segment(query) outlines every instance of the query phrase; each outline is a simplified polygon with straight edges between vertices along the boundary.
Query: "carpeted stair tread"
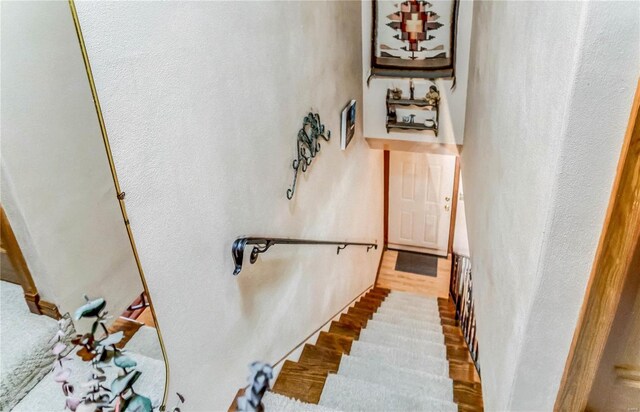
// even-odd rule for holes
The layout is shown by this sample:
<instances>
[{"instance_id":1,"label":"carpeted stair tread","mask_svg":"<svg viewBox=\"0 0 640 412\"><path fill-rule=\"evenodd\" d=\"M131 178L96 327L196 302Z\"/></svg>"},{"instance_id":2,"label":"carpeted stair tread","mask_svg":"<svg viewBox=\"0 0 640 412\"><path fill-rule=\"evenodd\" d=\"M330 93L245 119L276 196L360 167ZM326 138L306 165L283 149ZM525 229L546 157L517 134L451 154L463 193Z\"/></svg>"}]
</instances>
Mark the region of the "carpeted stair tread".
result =
<instances>
[{"instance_id":1,"label":"carpeted stair tread","mask_svg":"<svg viewBox=\"0 0 640 412\"><path fill-rule=\"evenodd\" d=\"M389 297L402 297L407 299L426 300L436 300L436 302L438 298L433 297L404 291L394 290L389 293Z\"/></svg>"},{"instance_id":2,"label":"carpeted stair tread","mask_svg":"<svg viewBox=\"0 0 640 412\"><path fill-rule=\"evenodd\" d=\"M429 312L416 312L400 310L383 306L378 309L377 313L379 313L399 317L403 317L407 319L422 321L426 321L435 322L443 319L438 317L436 311L436 314Z\"/></svg>"},{"instance_id":3,"label":"carpeted stair tread","mask_svg":"<svg viewBox=\"0 0 640 412\"><path fill-rule=\"evenodd\" d=\"M319 404L326 407L354 412L359 411L446 411L457 412L457 405L451 402L441 401L421 395L417 391L414 396L401 395L394 391L383 386L360 380L333 374L329 374Z\"/></svg>"},{"instance_id":4,"label":"carpeted stair tread","mask_svg":"<svg viewBox=\"0 0 640 412\"><path fill-rule=\"evenodd\" d=\"M440 325L433 325L428 328L424 327L411 327L404 325L399 325L395 323L377 321L375 318L370 320L367 326L368 330L384 331L395 334L399 336L415 339L430 341L436 343L445 343L445 339Z\"/></svg>"},{"instance_id":5,"label":"carpeted stair tread","mask_svg":"<svg viewBox=\"0 0 640 412\"><path fill-rule=\"evenodd\" d=\"M368 329L363 329L361 333L358 341L373 343L383 345L413 352L419 354L446 359L447 349L443 343L436 343L401 337L390 333L385 333L377 331L373 331Z\"/></svg>"},{"instance_id":6,"label":"carpeted stair tread","mask_svg":"<svg viewBox=\"0 0 640 412\"><path fill-rule=\"evenodd\" d=\"M397 301L412 302L418 304L440 304L436 298L427 296L409 296L393 293L386 297L385 301Z\"/></svg>"},{"instance_id":7,"label":"carpeted stair tread","mask_svg":"<svg viewBox=\"0 0 640 412\"><path fill-rule=\"evenodd\" d=\"M433 374L448 376L449 368L447 361L440 357L435 357L382 345L378 344L359 341L355 341L352 346L350 356L373 360L383 363L399 367L421 371L428 371Z\"/></svg>"},{"instance_id":8,"label":"carpeted stair tread","mask_svg":"<svg viewBox=\"0 0 640 412\"><path fill-rule=\"evenodd\" d=\"M307 403L272 392L268 391L262 399L265 411L284 412L328 412L335 411L335 409L327 408L320 405Z\"/></svg>"},{"instance_id":9,"label":"carpeted stair tread","mask_svg":"<svg viewBox=\"0 0 640 412\"><path fill-rule=\"evenodd\" d=\"M401 302L396 302L390 301L388 302L384 302L381 306L387 309L399 310L404 312L411 313L427 313L433 315L439 315L441 310L436 304L416 304Z\"/></svg>"},{"instance_id":10,"label":"carpeted stair tread","mask_svg":"<svg viewBox=\"0 0 640 412\"><path fill-rule=\"evenodd\" d=\"M389 389L393 389L401 393L410 395L415 392L421 393L425 396L449 402L453 402L453 383L451 379L438 375L431 374L426 372L403 368L378 362L374 359L365 359L346 355L342 357L338 372L339 375L362 380L376 384L383 385Z\"/></svg>"},{"instance_id":11,"label":"carpeted stair tread","mask_svg":"<svg viewBox=\"0 0 640 412\"><path fill-rule=\"evenodd\" d=\"M410 319L403 317L398 317L393 315L382 313L375 313L372 320L375 320L379 322L393 323L399 326L404 326L416 328L423 328L427 330L431 330L442 329L442 325L438 319L426 319Z\"/></svg>"},{"instance_id":12,"label":"carpeted stair tread","mask_svg":"<svg viewBox=\"0 0 640 412\"><path fill-rule=\"evenodd\" d=\"M384 307L391 308L409 311L427 311L433 313L438 313L440 309L436 303L416 303L394 300L388 300L383 303Z\"/></svg>"}]
</instances>

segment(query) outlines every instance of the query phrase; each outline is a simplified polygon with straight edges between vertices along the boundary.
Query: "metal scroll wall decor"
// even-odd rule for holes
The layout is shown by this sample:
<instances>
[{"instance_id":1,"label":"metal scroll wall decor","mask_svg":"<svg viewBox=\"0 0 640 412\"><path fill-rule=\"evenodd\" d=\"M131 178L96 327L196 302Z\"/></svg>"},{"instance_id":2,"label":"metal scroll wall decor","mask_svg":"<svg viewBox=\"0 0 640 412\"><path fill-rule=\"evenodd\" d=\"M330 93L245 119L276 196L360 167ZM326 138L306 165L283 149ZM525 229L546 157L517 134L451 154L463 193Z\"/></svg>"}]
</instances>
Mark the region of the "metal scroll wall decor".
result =
<instances>
[{"instance_id":1,"label":"metal scroll wall decor","mask_svg":"<svg viewBox=\"0 0 640 412\"><path fill-rule=\"evenodd\" d=\"M426 78L444 77L449 78L454 77L455 42L458 0L408 0L404 1L392 0L373 0L372 55L372 74L380 76Z\"/></svg>"},{"instance_id":2,"label":"metal scroll wall decor","mask_svg":"<svg viewBox=\"0 0 640 412\"><path fill-rule=\"evenodd\" d=\"M290 201L293 197L295 192L298 174L300 169L305 172L321 149L319 138L323 138L325 141L329 141L331 136L330 130L325 132L325 126L321 123L319 114L310 112L303 120L303 126L299 131L297 137L297 158L293 160L292 165L294 172L293 182L291 188L287 189L287 197Z\"/></svg>"}]
</instances>

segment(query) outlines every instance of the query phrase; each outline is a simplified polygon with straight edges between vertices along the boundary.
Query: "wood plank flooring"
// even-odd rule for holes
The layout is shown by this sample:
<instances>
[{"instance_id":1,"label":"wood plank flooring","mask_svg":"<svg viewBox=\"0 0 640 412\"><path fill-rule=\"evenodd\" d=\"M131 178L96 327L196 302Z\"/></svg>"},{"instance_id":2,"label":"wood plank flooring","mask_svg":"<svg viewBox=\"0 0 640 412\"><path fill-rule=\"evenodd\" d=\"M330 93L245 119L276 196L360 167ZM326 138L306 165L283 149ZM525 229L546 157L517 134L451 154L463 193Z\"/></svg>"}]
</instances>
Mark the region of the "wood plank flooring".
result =
<instances>
[{"instance_id":1,"label":"wood plank flooring","mask_svg":"<svg viewBox=\"0 0 640 412\"><path fill-rule=\"evenodd\" d=\"M398 251L394 250L385 250L379 272L376 286L392 290L405 291L427 296L447 298L449 295L449 284L451 268L451 259L445 258L439 258L437 268L437 277L414 274L395 270Z\"/></svg>"}]
</instances>

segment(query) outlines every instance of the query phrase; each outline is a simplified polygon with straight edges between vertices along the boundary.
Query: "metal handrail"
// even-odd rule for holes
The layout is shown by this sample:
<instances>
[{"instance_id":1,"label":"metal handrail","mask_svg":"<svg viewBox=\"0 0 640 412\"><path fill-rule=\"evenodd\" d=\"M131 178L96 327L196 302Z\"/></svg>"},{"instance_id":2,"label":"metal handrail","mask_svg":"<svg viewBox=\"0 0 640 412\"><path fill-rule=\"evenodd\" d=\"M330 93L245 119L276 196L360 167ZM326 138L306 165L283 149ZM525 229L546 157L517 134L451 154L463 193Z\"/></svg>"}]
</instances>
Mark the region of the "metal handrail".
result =
<instances>
[{"instance_id":1,"label":"metal handrail","mask_svg":"<svg viewBox=\"0 0 640 412\"><path fill-rule=\"evenodd\" d=\"M367 252L372 248L377 249L377 243L346 242L344 241L324 241L280 238L251 237L242 237L235 240L232 246L232 254L235 265L233 275L238 275L242 269L245 246L250 245L254 245L250 255L250 263L255 264L259 254L265 253L271 246L278 244L313 245L332 245L337 246L337 254L348 246L363 246L367 247Z\"/></svg>"}]
</instances>

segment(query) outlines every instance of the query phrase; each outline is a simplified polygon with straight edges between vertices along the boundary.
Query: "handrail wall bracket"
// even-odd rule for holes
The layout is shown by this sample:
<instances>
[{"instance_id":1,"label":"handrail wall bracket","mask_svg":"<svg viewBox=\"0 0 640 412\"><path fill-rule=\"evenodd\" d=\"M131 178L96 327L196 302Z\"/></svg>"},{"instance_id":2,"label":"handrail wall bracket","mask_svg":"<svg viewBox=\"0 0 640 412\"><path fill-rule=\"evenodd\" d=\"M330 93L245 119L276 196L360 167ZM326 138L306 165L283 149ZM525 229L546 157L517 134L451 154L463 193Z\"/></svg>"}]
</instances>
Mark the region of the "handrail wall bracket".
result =
<instances>
[{"instance_id":1,"label":"handrail wall bracket","mask_svg":"<svg viewBox=\"0 0 640 412\"><path fill-rule=\"evenodd\" d=\"M253 245L249 260L252 265L257 261L258 255L264 253L274 245L279 244L316 245L332 245L337 246L337 254L348 246L365 246L368 253L371 248L377 249L377 242L372 243L350 242L322 241L295 239L275 238L253 237L242 237L235 240L232 245L232 255L235 267L232 275L237 275L241 272L246 245Z\"/></svg>"}]
</instances>

